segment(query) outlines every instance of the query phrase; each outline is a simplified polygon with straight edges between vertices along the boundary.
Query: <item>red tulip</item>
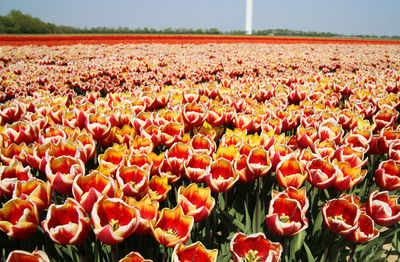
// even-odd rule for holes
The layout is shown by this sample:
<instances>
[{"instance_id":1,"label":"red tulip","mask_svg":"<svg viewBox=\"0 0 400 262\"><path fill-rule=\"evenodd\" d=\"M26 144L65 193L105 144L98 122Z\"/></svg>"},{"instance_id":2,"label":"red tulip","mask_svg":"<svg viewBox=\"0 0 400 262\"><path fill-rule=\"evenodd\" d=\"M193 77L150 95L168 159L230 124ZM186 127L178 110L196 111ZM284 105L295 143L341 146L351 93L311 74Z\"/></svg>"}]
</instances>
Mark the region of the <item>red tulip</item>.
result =
<instances>
[{"instance_id":1,"label":"red tulip","mask_svg":"<svg viewBox=\"0 0 400 262\"><path fill-rule=\"evenodd\" d=\"M164 208L156 220L152 220L150 225L153 235L158 242L163 245L167 247L173 247L180 243L185 243L189 238L193 225L194 221L193 217L189 216L185 216L182 210L181 206L178 206L172 210L167 208Z\"/></svg>"},{"instance_id":2,"label":"red tulip","mask_svg":"<svg viewBox=\"0 0 400 262\"><path fill-rule=\"evenodd\" d=\"M240 232L234 234L230 243L230 251L234 260L238 262L253 261L263 261L278 262L280 259L283 250L282 245L278 242L272 242L266 238L266 236L262 233L257 233L247 236Z\"/></svg>"},{"instance_id":3,"label":"red tulip","mask_svg":"<svg viewBox=\"0 0 400 262\"><path fill-rule=\"evenodd\" d=\"M37 207L39 213L48 208L51 202L52 190L50 184L36 178L30 178L28 181L20 180L15 184L15 186L12 197L15 198L20 198L23 200L28 199L34 203Z\"/></svg>"},{"instance_id":4,"label":"red tulip","mask_svg":"<svg viewBox=\"0 0 400 262\"><path fill-rule=\"evenodd\" d=\"M309 207L309 200L308 200L306 191L305 187L301 188L302 189L297 189L293 187L287 187L283 192L279 192L274 190L272 190L272 199L279 197L282 198L287 198L295 200L299 202L301 209L304 214L306 213Z\"/></svg>"},{"instance_id":5,"label":"red tulip","mask_svg":"<svg viewBox=\"0 0 400 262\"><path fill-rule=\"evenodd\" d=\"M211 192L210 188L204 188L198 187L196 183L192 183L186 188L181 186L178 190L178 198L177 203L181 206L184 213L186 215L192 216L194 218L194 222L197 223L207 218L210 214L215 205L215 199L211 196Z\"/></svg>"},{"instance_id":6,"label":"red tulip","mask_svg":"<svg viewBox=\"0 0 400 262\"><path fill-rule=\"evenodd\" d=\"M278 197L274 197L270 202L267 216L266 217L266 224L269 230L273 233L280 236L290 236L298 233L308 228L308 220L303 213L299 201L290 198Z\"/></svg>"},{"instance_id":7,"label":"red tulip","mask_svg":"<svg viewBox=\"0 0 400 262\"><path fill-rule=\"evenodd\" d=\"M85 167L83 162L79 159L73 158L69 156L61 156L59 157L50 157L47 162L45 170L46 176L50 183L52 188L56 191L62 194L70 194L72 191L72 185L74 178L78 175L85 175Z\"/></svg>"},{"instance_id":8,"label":"red tulip","mask_svg":"<svg viewBox=\"0 0 400 262\"><path fill-rule=\"evenodd\" d=\"M148 259L144 259L140 254L140 253L132 251L130 253L120 260L118 261L121 262L153 262L153 261Z\"/></svg>"},{"instance_id":9,"label":"red tulip","mask_svg":"<svg viewBox=\"0 0 400 262\"><path fill-rule=\"evenodd\" d=\"M136 207L139 211L140 215L138 228L135 230L135 234L147 234L151 232L150 224L152 220L156 219L159 209L159 203L155 200L151 200L149 194L145 195L142 199L138 201L133 198L129 197L125 200L126 203L131 206Z\"/></svg>"},{"instance_id":10,"label":"red tulip","mask_svg":"<svg viewBox=\"0 0 400 262\"><path fill-rule=\"evenodd\" d=\"M191 181L196 183L200 183L204 182L205 176L208 174L212 160L212 158L208 155L204 153L200 154L192 154L189 158L188 160L183 163L185 176Z\"/></svg>"},{"instance_id":11,"label":"red tulip","mask_svg":"<svg viewBox=\"0 0 400 262\"><path fill-rule=\"evenodd\" d=\"M168 193L171 189L172 188L168 183L168 178L166 177L153 176L150 180L148 186L149 184L149 188L148 192L151 199L156 201L161 202L166 199Z\"/></svg>"},{"instance_id":12,"label":"red tulip","mask_svg":"<svg viewBox=\"0 0 400 262\"><path fill-rule=\"evenodd\" d=\"M140 213L137 208L129 206L119 198L108 198L104 195L95 203L91 212L91 219L94 233L99 240L105 244L110 245L118 244L128 237L135 231L139 224Z\"/></svg>"},{"instance_id":13,"label":"red tulip","mask_svg":"<svg viewBox=\"0 0 400 262\"><path fill-rule=\"evenodd\" d=\"M400 164L399 164L392 160L387 160L389 161L384 161L380 163L378 168L375 172L375 182L382 190L386 190L391 191L396 190L400 188Z\"/></svg>"},{"instance_id":14,"label":"red tulip","mask_svg":"<svg viewBox=\"0 0 400 262\"><path fill-rule=\"evenodd\" d=\"M148 189L149 176L149 171L146 171L136 166L131 166L127 167L123 165L118 168L116 174L116 178L117 184L124 194L124 196L131 197L138 199L142 198L146 194Z\"/></svg>"},{"instance_id":15,"label":"red tulip","mask_svg":"<svg viewBox=\"0 0 400 262\"><path fill-rule=\"evenodd\" d=\"M86 212L90 213L94 204L101 196L105 195L111 198L117 197L117 189L113 178L105 175L98 171L91 171L87 176L80 175L76 176L73 182L72 187L72 192L74 197L82 206Z\"/></svg>"},{"instance_id":16,"label":"red tulip","mask_svg":"<svg viewBox=\"0 0 400 262\"><path fill-rule=\"evenodd\" d=\"M43 229L54 242L61 245L76 245L82 243L86 238L91 228L90 219L86 214L86 213L79 203L75 199L69 198L61 205L56 205L52 204L49 208L47 214L46 219L41 222Z\"/></svg>"},{"instance_id":17,"label":"red tulip","mask_svg":"<svg viewBox=\"0 0 400 262\"><path fill-rule=\"evenodd\" d=\"M8 256L6 262L50 262L50 260L45 252L40 250L35 250L31 253L26 251L20 250L15 250L8 254Z\"/></svg>"},{"instance_id":18,"label":"red tulip","mask_svg":"<svg viewBox=\"0 0 400 262\"><path fill-rule=\"evenodd\" d=\"M15 187L15 184L19 181L26 181L33 177L31 173L30 168L29 166L23 167L23 165L17 160L12 160L9 166L0 166L0 192L7 196L11 196Z\"/></svg>"},{"instance_id":19,"label":"red tulip","mask_svg":"<svg viewBox=\"0 0 400 262\"><path fill-rule=\"evenodd\" d=\"M5 133L11 141L12 143L19 144L23 143L28 144L32 143L33 142L37 139L38 132L30 122L26 121L19 121L12 124L7 124L5 129Z\"/></svg>"},{"instance_id":20,"label":"red tulip","mask_svg":"<svg viewBox=\"0 0 400 262\"><path fill-rule=\"evenodd\" d=\"M289 157L285 159L284 159L278 164L275 175L278 183L281 187L286 188L290 186L297 188L301 187L306 179L307 177L307 173L300 164L300 162L294 157Z\"/></svg>"},{"instance_id":21,"label":"red tulip","mask_svg":"<svg viewBox=\"0 0 400 262\"><path fill-rule=\"evenodd\" d=\"M171 261L174 262L189 262L198 261L211 262L215 262L217 261L218 251L217 249L211 250L206 249L204 245L200 242L199 241L188 246L184 246L182 243L178 243L175 247L172 254L172 258Z\"/></svg>"},{"instance_id":22,"label":"red tulip","mask_svg":"<svg viewBox=\"0 0 400 262\"><path fill-rule=\"evenodd\" d=\"M376 224L383 226L390 226L400 221L400 206L397 202L399 197L398 195L389 196L388 191L376 192L378 191L373 191L369 196L368 200L366 204L366 209L369 216L373 219Z\"/></svg>"},{"instance_id":23,"label":"red tulip","mask_svg":"<svg viewBox=\"0 0 400 262\"><path fill-rule=\"evenodd\" d=\"M357 243L364 243L372 240L379 236L379 230L375 228L374 223L374 222L365 212L361 212L358 222L358 224L357 228L353 232L348 235L346 235L346 238L352 242Z\"/></svg>"},{"instance_id":24,"label":"red tulip","mask_svg":"<svg viewBox=\"0 0 400 262\"><path fill-rule=\"evenodd\" d=\"M184 171L184 162L189 159L189 158L192 153L190 144L186 144L179 142L173 145L170 149L166 151L166 160L172 171L176 173L180 173Z\"/></svg>"},{"instance_id":25,"label":"red tulip","mask_svg":"<svg viewBox=\"0 0 400 262\"><path fill-rule=\"evenodd\" d=\"M37 208L35 204L29 200L23 200L19 198L13 198L4 204L0 212L0 230L4 231L8 236L17 239L24 239L28 238L33 235L36 231L39 223L39 213Z\"/></svg>"},{"instance_id":26,"label":"red tulip","mask_svg":"<svg viewBox=\"0 0 400 262\"><path fill-rule=\"evenodd\" d=\"M308 163L306 167L308 172L307 180L314 186L321 190L325 189L333 185L333 184L336 180L338 172L337 168L327 159L323 159L317 158Z\"/></svg>"},{"instance_id":27,"label":"red tulip","mask_svg":"<svg viewBox=\"0 0 400 262\"><path fill-rule=\"evenodd\" d=\"M350 234L357 229L359 217L360 217L360 208L355 204L343 198L329 200L326 204L323 205L322 209L323 219L324 223L328 229L340 235L345 236Z\"/></svg>"},{"instance_id":28,"label":"red tulip","mask_svg":"<svg viewBox=\"0 0 400 262\"><path fill-rule=\"evenodd\" d=\"M261 177L267 175L271 167L270 161L269 159L268 152L265 150L261 148L254 148L250 153L248 157L247 158L247 165L250 171L257 176Z\"/></svg>"},{"instance_id":29,"label":"red tulip","mask_svg":"<svg viewBox=\"0 0 400 262\"><path fill-rule=\"evenodd\" d=\"M232 166L231 162L230 162L224 158L220 158L211 163L210 169L210 173L206 175L205 180L206 184L210 187L213 192L225 192L230 190L237 181L239 179L239 175L235 171Z\"/></svg>"}]
</instances>

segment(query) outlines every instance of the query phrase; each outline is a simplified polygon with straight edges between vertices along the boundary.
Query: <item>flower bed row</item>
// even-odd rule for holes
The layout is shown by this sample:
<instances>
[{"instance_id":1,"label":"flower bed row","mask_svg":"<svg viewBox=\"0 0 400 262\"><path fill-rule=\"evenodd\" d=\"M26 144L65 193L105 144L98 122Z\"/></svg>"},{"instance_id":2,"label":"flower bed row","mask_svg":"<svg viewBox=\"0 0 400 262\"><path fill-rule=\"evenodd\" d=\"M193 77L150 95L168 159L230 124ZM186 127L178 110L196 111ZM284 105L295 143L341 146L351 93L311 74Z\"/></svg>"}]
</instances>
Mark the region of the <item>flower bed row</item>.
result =
<instances>
[{"instance_id":1,"label":"flower bed row","mask_svg":"<svg viewBox=\"0 0 400 262\"><path fill-rule=\"evenodd\" d=\"M0 198L1 251L9 262L28 256L43 260L102 261L141 261L145 258L155 261L189 261L202 258L206 261L254 261L328 261L348 259L358 261L399 257L400 206L397 201L400 186L399 67L400 50L398 46L340 45L277 45L243 44L171 45L146 44L142 45L99 45L2 47L0 94Z\"/></svg>"}]
</instances>

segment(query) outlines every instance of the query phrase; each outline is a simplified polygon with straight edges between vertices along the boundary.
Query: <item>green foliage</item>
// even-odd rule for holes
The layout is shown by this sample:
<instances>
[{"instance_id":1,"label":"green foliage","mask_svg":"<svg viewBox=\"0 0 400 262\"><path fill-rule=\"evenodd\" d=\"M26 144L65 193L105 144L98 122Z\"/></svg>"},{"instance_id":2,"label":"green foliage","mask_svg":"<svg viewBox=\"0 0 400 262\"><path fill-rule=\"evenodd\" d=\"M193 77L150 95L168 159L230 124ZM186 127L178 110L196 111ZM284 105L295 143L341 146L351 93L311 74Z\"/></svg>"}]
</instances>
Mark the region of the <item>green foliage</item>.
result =
<instances>
[{"instance_id":1,"label":"green foliage","mask_svg":"<svg viewBox=\"0 0 400 262\"><path fill-rule=\"evenodd\" d=\"M0 16L0 34L172 34L177 35L181 34L192 35L245 35L247 31L241 30L235 30L223 32L215 28L204 29L180 28L174 28L168 27L163 29L147 28L148 27L140 28L119 27L117 28L104 27L79 28L63 25L57 25L50 23L43 22L41 19L33 17L28 14L24 14L18 10L11 10L10 13L4 16ZM344 35L328 32L303 31L297 30L279 29L254 30L252 35L261 36L291 36L326 37L341 38L345 37L366 38L400 39L400 36L355 35Z\"/></svg>"}]
</instances>

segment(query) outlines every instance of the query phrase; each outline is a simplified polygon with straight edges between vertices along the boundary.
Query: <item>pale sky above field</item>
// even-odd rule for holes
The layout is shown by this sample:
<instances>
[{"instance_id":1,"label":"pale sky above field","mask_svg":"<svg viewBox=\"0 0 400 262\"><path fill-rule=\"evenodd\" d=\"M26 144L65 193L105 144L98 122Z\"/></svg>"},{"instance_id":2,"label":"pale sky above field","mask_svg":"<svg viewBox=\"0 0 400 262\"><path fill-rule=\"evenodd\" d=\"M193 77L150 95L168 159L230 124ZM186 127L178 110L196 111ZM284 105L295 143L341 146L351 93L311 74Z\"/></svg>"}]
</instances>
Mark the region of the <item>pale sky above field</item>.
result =
<instances>
[{"instance_id":1,"label":"pale sky above field","mask_svg":"<svg viewBox=\"0 0 400 262\"><path fill-rule=\"evenodd\" d=\"M245 30L245 0L127 0L69 0L65 1L49 0L0 0L0 15L7 15L11 9L16 9L57 25L67 25L81 28L103 26L109 27L150 28L163 29L168 27L175 28L191 28L196 29L217 28L222 31ZM346 34L400 35L400 0L253 0L253 30L272 29L287 29L308 31L329 32Z\"/></svg>"}]
</instances>

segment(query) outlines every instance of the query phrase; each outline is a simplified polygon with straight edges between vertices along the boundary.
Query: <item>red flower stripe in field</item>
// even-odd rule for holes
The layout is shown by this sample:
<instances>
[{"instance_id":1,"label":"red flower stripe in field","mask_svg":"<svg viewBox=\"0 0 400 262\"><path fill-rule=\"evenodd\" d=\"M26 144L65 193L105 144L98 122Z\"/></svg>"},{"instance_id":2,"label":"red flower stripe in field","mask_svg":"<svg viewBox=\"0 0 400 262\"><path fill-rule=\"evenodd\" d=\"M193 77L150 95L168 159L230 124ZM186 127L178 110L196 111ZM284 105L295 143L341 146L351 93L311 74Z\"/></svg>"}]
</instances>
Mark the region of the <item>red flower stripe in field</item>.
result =
<instances>
[{"instance_id":1,"label":"red flower stripe in field","mask_svg":"<svg viewBox=\"0 0 400 262\"><path fill-rule=\"evenodd\" d=\"M314 44L358 44L389 45L399 45L400 41L382 40L358 39L344 39L322 38L281 37L249 36L223 36L201 35L5 35L0 37L0 45L10 45L14 46L29 45L46 45L50 46L59 45L88 44L97 44L101 43L106 44L131 43L131 44L148 43L183 44L227 43L257 43L280 44L297 44L301 43Z\"/></svg>"}]
</instances>

